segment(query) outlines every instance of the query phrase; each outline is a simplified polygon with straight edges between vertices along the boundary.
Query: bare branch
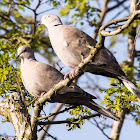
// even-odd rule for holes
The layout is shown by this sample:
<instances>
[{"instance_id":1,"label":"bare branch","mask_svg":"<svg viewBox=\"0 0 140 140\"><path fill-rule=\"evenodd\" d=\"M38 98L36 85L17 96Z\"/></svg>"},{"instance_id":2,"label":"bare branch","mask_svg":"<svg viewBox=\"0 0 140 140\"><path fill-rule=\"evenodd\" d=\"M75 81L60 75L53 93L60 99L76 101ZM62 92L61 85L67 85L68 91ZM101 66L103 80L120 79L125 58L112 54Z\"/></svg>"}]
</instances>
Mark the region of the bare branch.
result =
<instances>
[{"instance_id":1,"label":"bare branch","mask_svg":"<svg viewBox=\"0 0 140 140\"><path fill-rule=\"evenodd\" d=\"M111 139L109 137L99 125L99 124L93 117L93 119L96 124L95 124L90 121L90 122L98 128L99 128L99 129L103 134L105 136L109 139Z\"/></svg>"},{"instance_id":2,"label":"bare branch","mask_svg":"<svg viewBox=\"0 0 140 140\"><path fill-rule=\"evenodd\" d=\"M124 0L120 2L119 1L117 2L119 3L114 6L112 6L112 7L107 9L107 11L110 11L118 7L123 4L126 0Z\"/></svg>"},{"instance_id":3,"label":"bare branch","mask_svg":"<svg viewBox=\"0 0 140 140\"><path fill-rule=\"evenodd\" d=\"M49 2L49 0L46 1L41 3L40 5L44 4Z\"/></svg>"},{"instance_id":4,"label":"bare branch","mask_svg":"<svg viewBox=\"0 0 140 140\"><path fill-rule=\"evenodd\" d=\"M100 14L100 18L97 24L98 24L98 28L97 26L96 29L93 35L93 39L96 39L98 34L98 32L105 17L107 10L107 8L108 0L104 0L103 8L102 9Z\"/></svg>"},{"instance_id":5,"label":"bare branch","mask_svg":"<svg viewBox=\"0 0 140 140\"><path fill-rule=\"evenodd\" d=\"M124 111L123 109L120 113L119 111L119 116L121 119L121 120L116 122L116 121L113 122L112 129L111 133L110 138L114 140L117 139L119 139L120 134L121 130L125 117L125 115L127 111L125 108Z\"/></svg>"},{"instance_id":6,"label":"bare branch","mask_svg":"<svg viewBox=\"0 0 140 140\"><path fill-rule=\"evenodd\" d=\"M50 114L50 116L48 115L49 121L53 121L55 119L56 115L58 115L59 114L59 111L62 107L64 105L62 103L58 103L54 109L52 115ZM46 125L43 127L42 131L39 137L38 137L38 140L41 140L44 139L44 138L48 130L50 128L50 125ZM63 111L60 111L60 112L63 112ZM58 114L57 114L58 113ZM50 118L49 117L50 117ZM47 119L47 118L46 119Z\"/></svg>"},{"instance_id":7,"label":"bare branch","mask_svg":"<svg viewBox=\"0 0 140 140\"><path fill-rule=\"evenodd\" d=\"M123 4L125 3L121 4L121 6L129 12L129 8L128 10L127 7ZM119 4L119 0L115 0L118 2ZM128 12L128 14L129 14L129 13Z\"/></svg>"},{"instance_id":8,"label":"bare branch","mask_svg":"<svg viewBox=\"0 0 140 140\"><path fill-rule=\"evenodd\" d=\"M53 138L51 139L57 140L57 138L53 136L47 132L46 131L47 136ZM39 140L39 139L38 138L38 140ZM43 140L43 139L42 138L42 140Z\"/></svg>"},{"instance_id":9,"label":"bare branch","mask_svg":"<svg viewBox=\"0 0 140 140\"><path fill-rule=\"evenodd\" d=\"M132 48L132 52L131 55L133 55L135 46L135 44L138 34L140 31L140 27L139 27L135 37L134 43Z\"/></svg>"},{"instance_id":10,"label":"bare branch","mask_svg":"<svg viewBox=\"0 0 140 140\"><path fill-rule=\"evenodd\" d=\"M41 0L38 0L38 3L36 7L33 11L36 13L36 11L40 5L41 4Z\"/></svg>"},{"instance_id":11,"label":"bare branch","mask_svg":"<svg viewBox=\"0 0 140 140\"><path fill-rule=\"evenodd\" d=\"M66 108L64 110L54 113L49 114L48 116L40 117L39 116L38 120L47 119L52 116L57 115L61 113L65 113L64 112L69 110L75 108L73 105L72 107ZM62 103L62 105L63 105L63 104Z\"/></svg>"},{"instance_id":12,"label":"bare branch","mask_svg":"<svg viewBox=\"0 0 140 140\"><path fill-rule=\"evenodd\" d=\"M129 8L130 7L124 7L124 9L123 9L116 14L112 19L112 20L116 18L121 14L124 13L122 12Z\"/></svg>"},{"instance_id":13,"label":"bare branch","mask_svg":"<svg viewBox=\"0 0 140 140\"><path fill-rule=\"evenodd\" d=\"M136 5L137 8L140 4L140 0L139 0L137 4Z\"/></svg>"},{"instance_id":14,"label":"bare branch","mask_svg":"<svg viewBox=\"0 0 140 140\"><path fill-rule=\"evenodd\" d=\"M107 12L109 12L114 9L118 7L126 1L124 0L120 2L117 3L119 4L117 4L111 8L107 8L107 3L108 5L109 0L104 0L103 8L102 9L100 14L100 18L97 24L98 24L98 28L97 26L96 29L93 35L93 39L96 39L98 34L98 32L101 26Z\"/></svg>"},{"instance_id":15,"label":"bare branch","mask_svg":"<svg viewBox=\"0 0 140 140\"><path fill-rule=\"evenodd\" d=\"M99 29L103 31L101 31L102 36L109 36L116 35L120 33L130 25L134 20L137 16L139 13L140 15L140 10L136 10L138 11L135 11L128 17L121 19L111 21L103 25L103 26ZM121 26L117 29L113 31L105 31L104 29L113 24L115 24L119 22L122 22L125 21L127 22L125 24Z\"/></svg>"},{"instance_id":16,"label":"bare branch","mask_svg":"<svg viewBox=\"0 0 140 140\"><path fill-rule=\"evenodd\" d=\"M140 51L136 51L136 53L135 57L136 57L140 56Z\"/></svg>"},{"instance_id":17,"label":"bare branch","mask_svg":"<svg viewBox=\"0 0 140 140\"><path fill-rule=\"evenodd\" d=\"M37 15L42 14L51 10L54 10L56 8L50 8L52 9L48 9L41 12L37 13Z\"/></svg>"},{"instance_id":18,"label":"bare branch","mask_svg":"<svg viewBox=\"0 0 140 140\"><path fill-rule=\"evenodd\" d=\"M5 15L4 17L4 15L0 15L1 18L11 22L14 24L15 24L9 17Z\"/></svg>"},{"instance_id":19,"label":"bare branch","mask_svg":"<svg viewBox=\"0 0 140 140\"><path fill-rule=\"evenodd\" d=\"M21 4L20 2L20 4L16 2L13 1L13 3L17 5L21 5L27 8L28 9L33 11L34 9L31 8L24 4ZM10 4L12 3L7 3Z\"/></svg>"},{"instance_id":20,"label":"bare branch","mask_svg":"<svg viewBox=\"0 0 140 140\"><path fill-rule=\"evenodd\" d=\"M31 117L31 125L33 137L34 137L34 136L37 132L37 121L38 123L37 119L40 113L43 108L43 104L39 104L41 105L36 105L34 108L33 113Z\"/></svg>"},{"instance_id":21,"label":"bare branch","mask_svg":"<svg viewBox=\"0 0 140 140\"><path fill-rule=\"evenodd\" d=\"M28 122L30 118L29 117L29 116L26 103L25 102L24 94L23 94L19 81L15 71L14 67L12 67L13 72L15 77L20 90L21 94L22 100L24 103L25 109L27 114L28 120Z\"/></svg>"},{"instance_id":22,"label":"bare branch","mask_svg":"<svg viewBox=\"0 0 140 140\"><path fill-rule=\"evenodd\" d=\"M52 121L42 122L38 122L39 125L54 124L63 124L64 123L75 124L79 123L79 118L71 120L66 119L68 120L56 121ZM98 116L100 116L100 114L98 113L94 114L93 114L89 116L85 116L81 118L83 119L88 119Z\"/></svg>"}]
</instances>

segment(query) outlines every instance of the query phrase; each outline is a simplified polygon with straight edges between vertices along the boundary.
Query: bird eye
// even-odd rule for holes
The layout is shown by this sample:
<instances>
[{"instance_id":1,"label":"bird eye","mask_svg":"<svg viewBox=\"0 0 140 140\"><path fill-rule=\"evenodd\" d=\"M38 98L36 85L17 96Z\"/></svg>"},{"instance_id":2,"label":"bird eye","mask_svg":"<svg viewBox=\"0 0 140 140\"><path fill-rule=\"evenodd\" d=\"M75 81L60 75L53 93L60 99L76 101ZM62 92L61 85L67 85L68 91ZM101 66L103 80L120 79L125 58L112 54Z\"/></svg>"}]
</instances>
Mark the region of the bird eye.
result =
<instances>
[{"instance_id":1,"label":"bird eye","mask_svg":"<svg viewBox=\"0 0 140 140\"><path fill-rule=\"evenodd\" d=\"M27 50L25 48L23 52L26 52Z\"/></svg>"}]
</instances>

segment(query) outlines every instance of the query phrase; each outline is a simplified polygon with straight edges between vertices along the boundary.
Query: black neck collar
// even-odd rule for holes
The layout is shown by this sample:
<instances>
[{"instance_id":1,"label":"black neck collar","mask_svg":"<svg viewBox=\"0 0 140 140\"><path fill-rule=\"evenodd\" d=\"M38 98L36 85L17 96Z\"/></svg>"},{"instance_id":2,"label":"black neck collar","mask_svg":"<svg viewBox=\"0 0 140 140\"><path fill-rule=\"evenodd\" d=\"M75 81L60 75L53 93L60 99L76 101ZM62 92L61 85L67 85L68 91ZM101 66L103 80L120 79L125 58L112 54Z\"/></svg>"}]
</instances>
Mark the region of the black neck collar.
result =
<instances>
[{"instance_id":1,"label":"black neck collar","mask_svg":"<svg viewBox=\"0 0 140 140\"><path fill-rule=\"evenodd\" d=\"M53 26L56 26L63 25L60 23L55 25Z\"/></svg>"}]
</instances>

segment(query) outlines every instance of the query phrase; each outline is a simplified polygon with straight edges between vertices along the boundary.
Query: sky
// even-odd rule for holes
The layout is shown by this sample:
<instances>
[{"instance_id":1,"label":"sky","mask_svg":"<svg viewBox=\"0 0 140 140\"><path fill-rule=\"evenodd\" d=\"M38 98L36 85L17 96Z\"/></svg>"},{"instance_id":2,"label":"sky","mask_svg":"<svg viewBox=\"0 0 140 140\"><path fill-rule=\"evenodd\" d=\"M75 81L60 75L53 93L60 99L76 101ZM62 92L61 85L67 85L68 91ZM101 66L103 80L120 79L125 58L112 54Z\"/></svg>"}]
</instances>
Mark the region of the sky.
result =
<instances>
[{"instance_id":1,"label":"sky","mask_svg":"<svg viewBox=\"0 0 140 140\"><path fill-rule=\"evenodd\" d=\"M107 140L107 139L97 127L90 122L90 121L86 120L83 126L82 125L82 129L77 129L72 131L68 131L68 127L66 127L66 124L54 125L51 126L48 132L59 140L72 140L70 139L77 140L86 140L84 139L93 140ZM137 126L134 121L133 122L130 116L126 116L126 118L122 130L120 137L120 140L127 140L138 139L140 136L140 126ZM121 62L125 60L126 59L127 49L127 38L124 37L123 40L120 41L112 51L115 52L114 54L118 61L119 62ZM16 135L14 134L14 130L12 124L8 123L1 123L2 120L4 120L4 117L0 116L0 134L7 134L12 136ZM107 88L109 87L109 83L108 78L99 76L98 76L89 75L92 77L99 83L100 83L101 87ZM88 34L92 36L93 33L93 29L90 28L86 25L82 26L79 25L75 26L81 29ZM65 113L57 116L55 120L65 120L65 119L70 116L66 113ZM49 106L45 107L44 110L48 113L54 108L56 104L49 104ZM37 59L38 60L42 62L47 63L46 60L36 53L35 55ZM71 69L67 67L62 63L60 63L60 65L65 67L64 68L62 71L64 74ZM87 80L84 76L82 76L79 81L78 83L80 83ZM57 9L47 13L59 14L58 13L59 8ZM106 48L109 44L109 37L108 37L105 42ZM63 23L67 22L67 18L65 17L60 18L62 19ZM109 129L105 131L110 137L110 129ZM140 42L140 41L136 41L136 46L139 46ZM32 2L34 3L30 6L33 7L37 4L34 2ZM113 121L110 119L106 120L110 122L110 125ZM106 23L110 18L111 17L106 17ZM52 138L48 137L45 138L48 140L52 140ZM25 11L25 15L30 13L28 11ZM86 89L88 92L92 94L92 91ZM38 20L41 20L40 19L42 15L38 17ZM43 9L45 9L46 8L42 6L41 10L40 11ZM103 119L104 118L100 118L99 121L102 121ZM97 94L100 94L99 91L96 91ZM112 15L117 11L113 11ZM83 87L85 86L81 84L80 86ZM32 113L32 110L30 110L30 113ZM127 15L127 13L123 13L126 15ZM103 95L100 96L103 98ZM120 9L117 10L121 10L121 7ZM32 13L29 14L33 15L32 14ZM58 59L56 58L55 58L56 60ZM92 118L91 120L93 122ZM136 59L135 62L137 61Z\"/></svg>"}]
</instances>

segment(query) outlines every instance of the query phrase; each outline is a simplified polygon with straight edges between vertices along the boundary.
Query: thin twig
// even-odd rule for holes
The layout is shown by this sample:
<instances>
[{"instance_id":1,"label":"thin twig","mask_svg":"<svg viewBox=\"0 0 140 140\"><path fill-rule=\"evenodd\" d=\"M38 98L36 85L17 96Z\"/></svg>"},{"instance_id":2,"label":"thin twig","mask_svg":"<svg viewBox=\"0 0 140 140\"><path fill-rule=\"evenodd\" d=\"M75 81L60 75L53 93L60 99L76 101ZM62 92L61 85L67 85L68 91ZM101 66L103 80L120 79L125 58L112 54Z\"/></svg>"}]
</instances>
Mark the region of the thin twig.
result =
<instances>
[{"instance_id":1,"label":"thin twig","mask_svg":"<svg viewBox=\"0 0 140 140\"><path fill-rule=\"evenodd\" d=\"M59 71L60 71L65 67L61 67L58 62L61 60L57 60L59 61L55 62L58 67L59 67Z\"/></svg>"},{"instance_id":2,"label":"thin twig","mask_svg":"<svg viewBox=\"0 0 140 140\"><path fill-rule=\"evenodd\" d=\"M30 119L27 107L25 101L25 100L21 87L17 76L15 71L14 67L12 67L13 71L14 74L18 85L21 93L22 100L24 104L27 115L27 118L29 119L27 119L31 127ZM31 140L32 140L32 127L31 129Z\"/></svg>"},{"instance_id":3,"label":"thin twig","mask_svg":"<svg viewBox=\"0 0 140 140\"><path fill-rule=\"evenodd\" d=\"M136 3L136 7L140 5L140 0L139 0L137 4Z\"/></svg>"},{"instance_id":4,"label":"thin twig","mask_svg":"<svg viewBox=\"0 0 140 140\"><path fill-rule=\"evenodd\" d=\"M48 125L55 124L63 124L64 123L75 124L79 123L79 118L71 120L54 121L40 122L37 123L40 125L45 125L50 124ZM85 116L81 118L83 119L87 119L92 118L98 116L100 116L100 114L98 113L94 114L93 114L89 116Z\"/></svg>"},{"instance_id":5,"label":"thin twig","mask_svg":"<svg viewBox=\"0 0 140 140\"><path fill-rule=\"evenodd\" d=\"M41 3L40 5L44 4L49 2L49 0L46 1Z\"/></svg>"},{"instance_id":6,"label":"thin twig","mask_svg":"<svg viewBox=\"0 0 140 140\"><path fill-rule=\"evenodd\" d=\"M120 16L120 14L124 13L122 12L129 8L129 5L128 7L124 7L124 9L123 9L116 14L112 19L113 20L119 16Z\"/></svg>"},{"instance_id":7,"label":"thin twig","mask_svg":"<svg viewBox=\"0 0 140 140\"><path fill-rule=\"evenodd\" d=\"M35 98L28 104L27 103L27 107L33 103L33 102L37 100L37 97Z\"/></svg>"},{"instance_id":8,"label":"thin twig","mask_svg":"<svg viewBox=\"0 0 140 140\"><path fill-rule=\"evenodd\" d=\"M75 108L73 105L72 107L66 108L63 110L56 113L52 113L48 115L43 117L39 117L38 120L47 119L52 116L57 115L64 112L69 110Z\"/></svg>"},{"instance_id":9,"label":"thin twig","mask_svg":"<svg viewBox=\"0 0 140 140\"><path fill-rule=\"evenodd\" d=\"M31 8L24 4L21 4L20 2L20 4L16 2L12 2L17 5L21 5L27 8L28 9L33 11L34 9ZM8 4L10 4L9 2Z\"/></svg>"},{"instance_id":10,"label":"thin twig","mask_svg":"<svg viewBox=\"0 0 140 140\"><path fill-rule=\"evenodd\" d=\"M109 11L113 10L123 4L126 0L124 0L120 2L118 0L118 5L117 3L114 7L113 5L112 7L107 9L107 11Z\"/></svg>"},{"instance_id":11,"label":"thin twig","mask_svg":"<svg viewBox=\"0 0 140 140\"><path fill-rule=\"evenodd\" d=\"M104 136L106 136L109 140L110 138L99 125L97 121L93 118L93 120L94 120L96 124L94 124L94 123L90 121L90 122L98 128L100 129Z\"/></svg>"},{"instance_id":12,"label":"thin twig","mask_svg":"<svg viewBox=\"0 0 140 140\"><path fill-rule=\"evenodd\" d=\"M13 72L14 74L18 85L21 93L22 100L24 103L24 104L26 111L28 119L29 121L30 118L28 113L27 106L25 102L24 94L23 94L19 81L14 68L12 66Z\"/></svg>"},{"instance_id":13,"label":"thin twig","mask_svg":"<svg viewBox=\"0 0 140 140\"><path fill-rule=\"evenodd\" d=\"M140 30L140 27L139 27L135 37L134 44L133 44L131 56L133 55L135 46L136 41L138 34Z\"/></svg>"},{"instance_id":14,"label":"thin twig","mask_svg":"<svg viewBox=\"0 0 140 140\"><path fill-rule=\"evenodd\" d=\"M134 11L129 17L126 17L121 19L113 20L109 22L108 22L105 24L100 28L101 34L103 36L109 36L116 35L120 33L130 25L136 18L140 13L140 10L136 10L138 11ZM113 24L115 24L119 22L124 22L122 21L126 21L126 23L115 30L113 31L105 31L105 29L109 26Z\"/></svg>"},{"instance_id":15,"label":"thin twig","mask_svg":"<svg viewBox=\"0 0 140 140\"><path fill-rule=\"evenodd\" d=\"M37 15L42 14L49 11L56 9L57 8L50 8L52 9L48 9L38 13L36 13Z\"/></svg>"},{"instance_id":16,"label":"thin twig","mask_svg":"<svg viewBox=\"0 0 140 140\"><path fill-rule=\"evenodd\" d=\"M57 138L53 136L43 129L46 133L47 135L48 136L55 140L57 140Z\"/></svg>"}]
</instances>

